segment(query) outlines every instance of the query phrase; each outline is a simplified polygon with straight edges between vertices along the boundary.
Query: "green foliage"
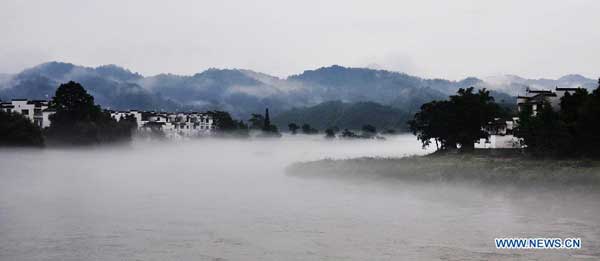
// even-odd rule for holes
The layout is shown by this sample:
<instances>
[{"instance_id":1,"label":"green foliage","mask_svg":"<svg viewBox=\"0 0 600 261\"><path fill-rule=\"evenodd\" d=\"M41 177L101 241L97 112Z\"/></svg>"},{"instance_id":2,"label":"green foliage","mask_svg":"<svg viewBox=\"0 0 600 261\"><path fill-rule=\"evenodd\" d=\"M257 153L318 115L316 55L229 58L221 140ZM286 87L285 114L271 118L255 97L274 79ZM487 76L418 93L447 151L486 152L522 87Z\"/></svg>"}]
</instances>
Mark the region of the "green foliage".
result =
<instances>
[{"instance_id":1,"label":"green foliage","mask_svg":"<svg viewBox=\"0 0 600 261\"><path fill-rule=\"evenodd\" d=\"M310 126L312 125L305 123L301 127L303 135L304 134L310 134L308 135L317 134L318 132L318 130Z\"/></svg>"},{"instance_id":2,"label":"green foliage","mask_svg":"<svg viewBox=\"0 0 600 261\"><path fill-rule=\"evenodd\" d=\"M369 124L366 124L368 125L364 125L361 129L362 131L361 136L364 138L373 138L377 133L377 128Z\"/></svg>"},{"instance_id":3,"label":"green foliage","mask_svg":"<svg viewBox=\"0 0 600 261\"><path fill-rule=\"evenodd\" d=\"M415 114L412 120L408 122L410 129L422 143L424 148L429 146L433 138L438 149L445 150L450 150L455 149L460 146L461 151L470 151L474 149L474 144L478 139L487 137L487 133L482 130L482 127L495 118L501 115L501 109L495 102L489 91L483 89L474 94L474 87L464 89L459 89L456 95L450 96L450 99L446 101L433 101L422 105L420 111Z\"/></svg>"},{"instance_id":4,"label":"green foliage","mask_svg":"<svg viewBox=\"0 0 600 261\"><path fill-rule=\"evenodd\" d=\"M265 126L265 119L263 115L259 114L251 114L251 118L248 121L250 124L249 128L255 130L262 130Z\"/></svg>"},{"instance_id":5,"label":"green foliage","mask_svg":"<svg viewBox=\"0 0 600 261\"><path fill-rule=\"evenodd\" d=\"M560 119L559 113L553 110L552 106L547 101L539 105L536 116L532 116L531 109L523 109L519 115L518 127L515 131L515 136L522 138L529 151L537 155L546 155L559 156L571 153L568 149L572 141L565 124Z\"/></svg>"},{"instance_id":6,"label":"green foliage","mask_svg":"<svg viewBox=\"0 0 600 261\"><path fill-rule=\"evenodd\" d=\"M125 119L119 122L112 118L109 113L104 111L98 106L94 104L94 99L80 84L71 81L65 84L60 85L55 95L50 103L50 108L54 109L56 113L50 116L51 126L44 131L50 143L70 145L84 145L127 141L131 140L132 132L136 126L132 122L133 119Z\"/></svg>"},{"instance_id":7,"label":"green foliage","mask_svg":"<svg viewBox=\"0 0 600 261\"><path fill-rule=\"evenodd\" d=\"M265 113L263 127L262 125L263 136L276 137L281 137L281 134L280 134L276 125L271 124L268 107L266 110L265 108Z\"/></svg>"},{"instance_id":8,"label":"green foliage","mask_svg":"<svg viewBox=\"0 0 600 261\"><path fill-rule=\"evenodd\" d=\"M582 106L580 110L580 115L576 125L577 136L576 143L583 155L599 158L600 156L600 79L598 88L594 90Z\"/></svg>"},{"instance_id":9,"label":"green foliage","mask_svg":"<svg viewBox=\"0 0 600 261\"><path fill-rule=\"evenodd\" d=\"M0 146L29 146L40 147L44 145L44 140L40 128L33 123L27 118L19 113L11 112L5 112L0 109Z\"/></svg>"},{"instance_id":10,"label":"green foliage","mask_svg":"<svg viewBox=\"0 0 600 261\"><path fill-rule=\"evenodd\" d=\"M222 111L210 111L206 113L211 116L213 120L215 127L215 134L218 136L248 137L249 135L248 130L249 132L249 128L242 120L238 121L234 120L228 112Z\"/></svg>"},{"instance_id":11,"label":"green foliage","mask_svg":"<svg viewBox=\"0 0 600 261\"><path fill-rule=\"evenodd\" d=\"M359 136L353 132L347 129L344 129L343 133L342 131L342 137L345 138L358 138Z\"/></svg>"},{"instance_id":12,"label":"green foliage","mask_svg":"<svg viewBox=\"0 0 600 261\"><path fill-rule=\"evenodd\" d=\"M335 138L335 134L336 132L331 128L329 128L325 130L326 135L325 137L329 139L331 139Z\"/></svg>"},{"instance_id":13,"label":"green foliage","mask_svg":"<svg viewBox=\"0 0 600 261\"><path fill-rule=\"evenodd\" d=\"M238 128L238 124L231 116L228 112L222 111L210 111L206 113L213 118L213 124L214 124L217 131L227 131L234 130Z\"/></svg>"},{"instance_id":14,"label":"green foliage","mask_svg":"<svg viewBox=\"0 0 600 261\"><path fill-rule=\"evenodd\" d=\"M342 129L360 130L363 125L368 123L379 129L386 129L393 128L403 132L407 130L406 122L409 118L409 114L403 110L389 106L383 105L373 102L365 102L347 103L339 101L329 101L311 107L297 108L283 112L272 118L272 122L280 127L285 126L290 123L306 123L317 129L322 130L335 125Z\"/></svg>"},{"instance_id":15,"label":"green foliage","mask_svg":"<svg viewBox=\"0 0 600 261\"><path fill-rule=\"evenodd\" d=\"M522 142L528 152L536 156L545 157L600 157L600 79L599 82L599 88L590 93L583 89L579 89L572 94L567 93L561 98L559 111L555 110L547 101L538 106L536 115L532 115L532 108L528 107L523 108L519 115L518 126L515 131L516 136L522 138Z\"/></svg>"},{"instance_id":16,"label":"green foliage","mask_svg":"<svg viewBox=\"0 0 600 261\"><path fill-rule=\"evenodd\" d=\"M288 127L290 131L293 135L297 134L297 130L301 128L295 123L291 123L287 125L289 126Z\"/></svg>"}]
</instances>

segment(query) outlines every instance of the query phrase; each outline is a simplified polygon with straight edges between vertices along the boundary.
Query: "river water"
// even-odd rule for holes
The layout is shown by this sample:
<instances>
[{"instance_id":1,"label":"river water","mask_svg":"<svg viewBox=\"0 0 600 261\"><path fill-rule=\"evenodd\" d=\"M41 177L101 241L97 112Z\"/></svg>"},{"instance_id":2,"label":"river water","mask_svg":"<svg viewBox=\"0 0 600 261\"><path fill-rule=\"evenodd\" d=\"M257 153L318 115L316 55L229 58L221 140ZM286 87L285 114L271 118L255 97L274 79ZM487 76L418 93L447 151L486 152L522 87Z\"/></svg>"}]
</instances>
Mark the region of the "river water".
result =
<instances>
[{"instance_id":1,"label":"river water","mask_svg":"<svg viewBox=\"0 0 600 261\"><path fill-rule=\"evenodd\" d=\"M552 191L541 192L510 188L485 188L453 184L407 184L396 181L374 180L340 180L297 177L286 175L284 168L295 161L366 156L393 157L426 153L412 136L400 136L383 141L325 141L320 137L288 137L268 141L203 140L169 143L136 142L129 146L85 149L0 150L0 260L429 260L433 259L458 260L522 259L533 260L600 259L600 197L593 193ZM497 250L494 244L495 237L577 237L582 239L583 248L579 250Z\"/></svg>"}]
</instances>

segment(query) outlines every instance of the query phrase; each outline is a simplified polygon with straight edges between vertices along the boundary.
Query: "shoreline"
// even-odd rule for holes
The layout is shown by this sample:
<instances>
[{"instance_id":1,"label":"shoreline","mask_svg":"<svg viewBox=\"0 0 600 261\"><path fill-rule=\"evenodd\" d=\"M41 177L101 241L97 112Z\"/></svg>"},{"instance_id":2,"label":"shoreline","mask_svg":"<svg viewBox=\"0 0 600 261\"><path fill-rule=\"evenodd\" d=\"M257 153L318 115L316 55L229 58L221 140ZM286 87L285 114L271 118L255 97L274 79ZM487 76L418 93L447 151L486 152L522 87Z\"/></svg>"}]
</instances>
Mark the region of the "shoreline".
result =
<instances>
[{"instance_id":1,"label":"shoreline","mask_svg":"<svg viewBox=\"0 0 600 261\"><path fill-rule=\"evenodd\" d=\"M578 159L563 159L559 160L543 159L537 159L507 155L483 155L471 154L467 155L429 154L422 156L412 156L397 158L364 157L349 159L325 159L321 160L295 163L286 168L286 173L293 176L304 177L330 177L340 179L350 178L375 179L387 179L403 181L453 183L451 182L488 184L492 185L543 186L570 186L600 188L600 160Z\"/></svg>"}]
</instances>

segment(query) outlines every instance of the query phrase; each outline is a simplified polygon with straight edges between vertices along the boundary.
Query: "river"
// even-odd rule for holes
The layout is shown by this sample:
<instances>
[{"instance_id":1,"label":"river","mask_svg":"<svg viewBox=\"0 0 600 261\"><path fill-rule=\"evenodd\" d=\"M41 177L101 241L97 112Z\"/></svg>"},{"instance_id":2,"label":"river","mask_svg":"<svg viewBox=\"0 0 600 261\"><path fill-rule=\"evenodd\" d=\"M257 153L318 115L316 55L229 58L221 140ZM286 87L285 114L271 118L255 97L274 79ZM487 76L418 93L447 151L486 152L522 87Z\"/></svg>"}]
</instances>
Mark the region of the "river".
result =
<instances>
[{"instance_id":1,"label":"river","mask_svg":"<svg viewBox=\"0 0 600 261\"><path fill-rule=\"evenodd\" d=\"M537 260L600 259L600 201L596 194L572 192L538 192L516 189L480 188L466 185L414 184L381 180L337 180L286 176L285 167L294 162L332 158L346 158L364 156L393 157L426 153L412 135L402 135L383 141L325 141L322 137L290 136L273 140L201 140L169 143L137 141L127 146L80 149L0 149L0 260L429 260L433 259L456 260L520 259ZM582 250L497 250L494 244L495 237L576 237L582 239Z\"/></svg>"}]
</instances>

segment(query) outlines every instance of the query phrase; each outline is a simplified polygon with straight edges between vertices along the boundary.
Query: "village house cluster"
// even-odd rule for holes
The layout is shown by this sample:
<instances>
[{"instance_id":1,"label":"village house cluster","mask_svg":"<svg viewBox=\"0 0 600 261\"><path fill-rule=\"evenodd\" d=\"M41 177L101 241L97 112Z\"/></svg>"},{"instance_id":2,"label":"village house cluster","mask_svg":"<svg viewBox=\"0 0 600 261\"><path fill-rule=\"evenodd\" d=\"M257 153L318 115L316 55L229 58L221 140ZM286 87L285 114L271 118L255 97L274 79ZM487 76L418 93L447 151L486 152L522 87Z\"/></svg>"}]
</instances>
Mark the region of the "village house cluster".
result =
<instances>
[{"instance_id":1,"label":"village house cluster","mask_svg":"<svg viewBox=\"0 0 600 261\"><path fill-rule=\"evenodd\" d=\"M513 131L517 127L518 117L514 117L509 119L496 118L483 129L490 135L487 139L480 139L479 142L475 143L475 148L482 149L502 149L521 148L521 140L514 136ZM573 93L580 88L562 88L556 87L555 90L534 90L527 88L525 96L518 96L517 101L518 111L520 112L527 107L531 108L533 117L536 115L538 110L543 102L548 102L554 110L558 110L560 107L560 99L567 93L573 94Z\"/></svg>"},{"instance_id":2,"label":"village house cluster","mask_svg":"<svg viewBox=\"0 0 600 261\"><path fill-rule=\"evenodd\" d=\"M15 112L20 114L26 117L32 121L36 125L41 128L44 128L50 126L49 116L55 112L48 108L48 101L44 100L34 100L18 99L14 99L9 102L4 102L0 101L0 110L7 112Z\"/></svg>"},{"instance_id":3,"label":"village house cluster","mask_svg":"<svg viewBox=\"0 0 600 261\"><path fill-rule=\"evenodd\" d=\"M206 113L192 112L184 112L172 113L130 110L132 111L109 111L111 117L118 121L128 116L135 118L139 131L143 132L162 131L167 138L193 137L207 135L214 129L214 122L212 117ZM36 100L14 99L9 102L4 102L0 101L0 110L7 112L15 112L21 114L29 119L40 128L45 128L51 125L50 117L55 111L49 109L49 102L45 100Z\"/></svg>"},{"instance_id":4,"label":"village house cluster","mask_svg":"<svg viewBox=\"0 0 600 261\"><path fill-rule=\"evenodd\" d=\"M111 117L118 121L128 116L135 118L139 131L144 132L162 131L167 138L195 137L209 135L214 128L214 121L212 117L206 113L192 112L183 112L173 113L145 111L130 110L132 111L110 111Z\"/></svg>"}]
</instances>

